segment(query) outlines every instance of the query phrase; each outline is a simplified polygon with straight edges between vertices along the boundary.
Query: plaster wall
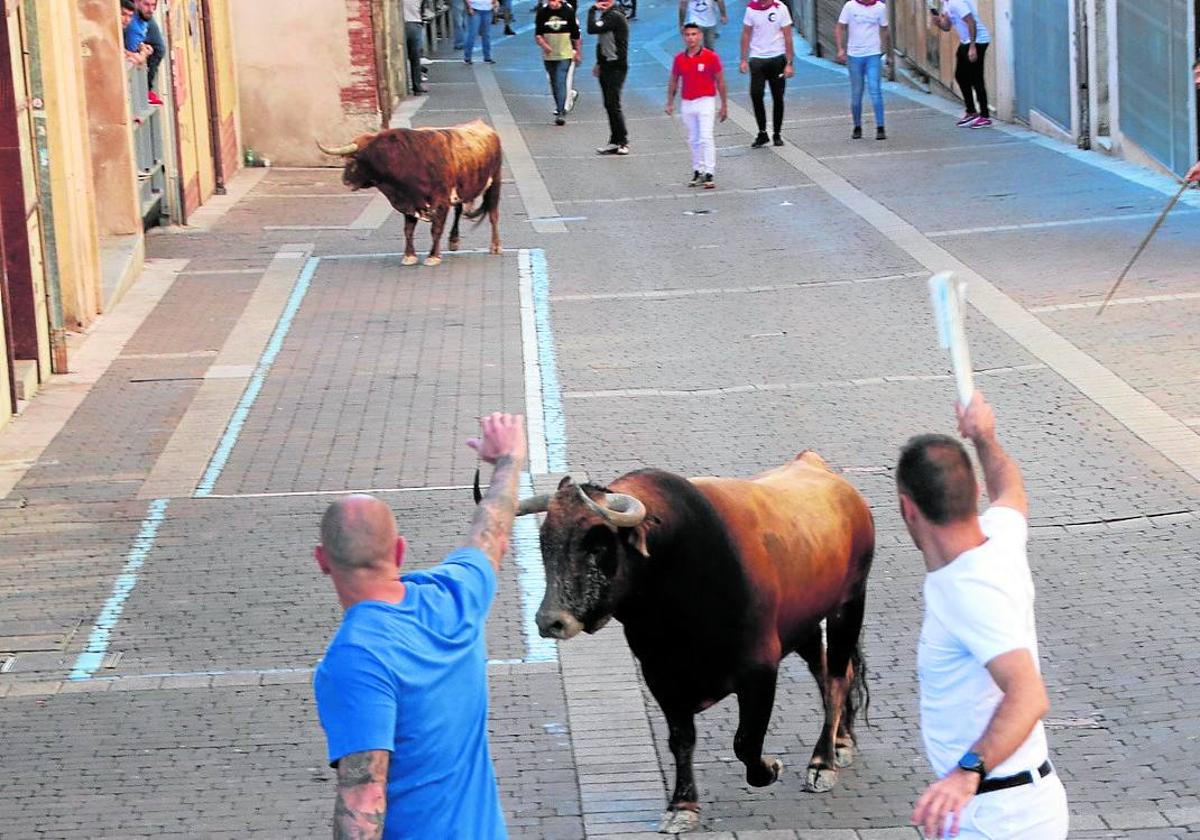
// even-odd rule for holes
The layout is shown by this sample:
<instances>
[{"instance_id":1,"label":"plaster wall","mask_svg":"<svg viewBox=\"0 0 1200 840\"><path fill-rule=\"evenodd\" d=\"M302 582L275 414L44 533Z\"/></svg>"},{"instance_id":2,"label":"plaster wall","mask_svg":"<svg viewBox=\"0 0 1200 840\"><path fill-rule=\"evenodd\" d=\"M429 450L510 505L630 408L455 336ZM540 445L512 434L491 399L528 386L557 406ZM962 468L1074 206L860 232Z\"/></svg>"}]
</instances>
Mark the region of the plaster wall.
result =
<instances>
[{"instance_id":1,"label":"plaster wall","mask_svg":"<svg viewBox=\"0 0 1200 840\"><path fill-rule=\"evenodd\" d=\"M45 87L46 128L51 174L54 237L63 307L64 326L70 329L83 329L101 309L101 275L95 200L90 186L93 182L91 150L88 135L79 129L88 124L88 110L83 88L84 75L74 11L75 0L39 0L46 5L40 7L37 19Z\"/></svg>"},{"instance_id":2,"label":"plaster wall","mask_svg":"<svg viewBox=\"0 0 1200 840\"><path fill-rule=\"evenodd\" d=\"M235 3L231 9L235 38L243 144L281 165L328 165L331 161L317 150L314 140L342 144L361 133L378 130L382 125L375 84L374 39L370 27L370 8L367 0L296 0L287 4Z\"/></svg>"},{"instance_id":3,"label":"plaster wall","mask_svg":"<svg viewBox=\"0 0 1200 840\"><path fill-rule=\"evenodd\" d=\"M77 25L83 60L84 84L88 107L88 132L92 162L94 190L97 206L103 210L96 216L100 235L142 235L142 223L137 200L136 173L132 141L131 118L122 43L120 37L119 4L110 0L77 0Z\"/></svg>"}]
</instances>

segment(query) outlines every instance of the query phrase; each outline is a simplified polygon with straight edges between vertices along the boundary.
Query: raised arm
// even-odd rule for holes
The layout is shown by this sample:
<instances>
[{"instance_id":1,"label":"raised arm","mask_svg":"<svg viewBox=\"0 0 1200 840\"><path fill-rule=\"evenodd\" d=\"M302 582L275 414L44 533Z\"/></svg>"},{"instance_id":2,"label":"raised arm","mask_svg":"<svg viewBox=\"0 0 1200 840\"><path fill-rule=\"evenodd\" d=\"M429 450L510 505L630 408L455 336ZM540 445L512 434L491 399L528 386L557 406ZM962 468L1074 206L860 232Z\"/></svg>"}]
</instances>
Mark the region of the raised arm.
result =
<instances>
[{"instance_id":1,"label":"raised arm","mask_svg":"<svg viewBox=\"0 0 1200 840\"><path fill-rule=\"evenodd\" d=\"M680 0L678 10L678 19L680 28L682 28L686 21L685 21L688 4L688 0Z\"/></svg>"},{"instance_id":2,"label":"raised arm","mask_svg":"<svg viewBox=\"0 0 1200 840\"><path fill-rule=\"evenodd\" d=\"M386 791L390 753L384 750L371 750L347 755L340 759L337 770L337 791L333 824L333 840L378 840L382 838L387 808Z\"/></svg>"},{"instance_id":3,"label":"raised arm","mask_svg":"<svg viewBox=\"0 0 1200 840\"><path fill-rule=\"evenodd\" d=\"M489 487L477 507L467 544L481 549L489 558L495 569L499 570L503 556L507 550L517 508L517 495L519 475L525 461L527 446L523 416L495 413L481 420L481 437L467 441L482 460L495 466Z\"/></svg>"},{"instance_id":4,"label":"raised arm","mask_svg":"<svg viewBox=\"0 0 1200 840\"><path fill-rule=\"evenodd\" d=\"M974 443L984 474L987 491L992 504L1012 508L1028 518L1028 500L1021 472L1015 461L1005 451L998 442L996 435L994 410L977 389L966 409L956 404L960 433Z\"/></svg>"}]
</instances>

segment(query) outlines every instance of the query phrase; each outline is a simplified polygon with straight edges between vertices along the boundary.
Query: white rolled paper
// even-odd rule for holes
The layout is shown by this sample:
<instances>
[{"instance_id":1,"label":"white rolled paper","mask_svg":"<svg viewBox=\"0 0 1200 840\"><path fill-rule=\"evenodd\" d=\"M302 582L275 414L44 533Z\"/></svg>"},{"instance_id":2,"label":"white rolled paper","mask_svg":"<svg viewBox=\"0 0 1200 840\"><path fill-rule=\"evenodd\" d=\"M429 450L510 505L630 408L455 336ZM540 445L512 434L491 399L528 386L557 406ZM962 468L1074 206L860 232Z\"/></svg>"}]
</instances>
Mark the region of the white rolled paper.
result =
<instances>
[{"instance_id":1,"label":"white rolled paper","mask_svg":"<svg viewBox=\"0 0 1200 840\"><path fill-rule=\"evenodd\" d=\"M933 312L938 332L940 346L949 351L960 404L965 408L970 402L974 392L973 371L964 323L966 282L954 280L951 272L942 272L931 277L929 283Z\"/></svg>"}]
</instances>

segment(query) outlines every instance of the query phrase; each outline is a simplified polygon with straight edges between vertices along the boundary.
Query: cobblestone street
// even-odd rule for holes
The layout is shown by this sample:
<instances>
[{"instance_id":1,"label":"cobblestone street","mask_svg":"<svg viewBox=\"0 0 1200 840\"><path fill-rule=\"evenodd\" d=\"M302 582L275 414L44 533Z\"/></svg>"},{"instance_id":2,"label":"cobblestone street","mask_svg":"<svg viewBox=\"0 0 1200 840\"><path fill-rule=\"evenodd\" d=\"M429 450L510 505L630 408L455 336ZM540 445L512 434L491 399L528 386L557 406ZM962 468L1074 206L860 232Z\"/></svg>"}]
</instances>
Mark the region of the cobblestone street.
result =
<instances>
[{"instance_id":1,"label":"cobblestone street","mask_svg":"<svg viewBox=\"0 0 1200 840\"><path fill-rule=\"evenodd\" d=\"M430 68L430 96L408 103L396 124L445 125L482 118L500 130L506 157L499 257L487 254L488 225L463 224L463 249L437 267L402 267L403 221L372 191L348 192L339 169L253 169L240 172L226 201L191 224L147 236L147 274L82 340L78 371L55 382L0 437L0 719L8 760L0 774L2 838L326 837L334 792L311 692L312 671L341 615L335 595L311 558L322 510L338 493L372 491L390 503L410 546L408 568L430 567L464 539L472 512L473 454L463 443L492 409L530 414L531 488L552 488L565 473L603 483L645 465L688 475L754 475L811 447L851 480L871 503L879 534L863 636L872 704L858 759L829 794L803 793L804 768L824 720L816 687L799 657L784 661L766 748L786 765L777 785L750 789L732 749L738 709L731 697L699 716L695 765L708 840L887 840L918 837L907 821L931 774L920 741L915 663L924 567L897 511L892 470L899 446L917 431L954 432L954 381L929 314L928 275L950 269L969 283L968 327L977 383L996 407L1001 435L1029 484L1041 664L1053 707L1047 723L1053 759L1070 796L1073 838L1200 837L1200 615L1195 608L1200 533L1200 288L1196 285L1200 192L1181 201L1100 319L1098 305L1176 187L1170 179L1012 127L956 130L957 104L888 83L888 141L850 141L845 69L801 54L787 94L786 146L751 150L754 128L733 23L717 43L730 80L730 119L717 127L717 190L688 190L689 159L681 122L662 114L668 63L678 48L676 5L655 0L638 9L625 94L631 155L598 157L608 125L587 61L575 81L582 94L565 127L555 127L527 4L517 4L517 36L497 40L495 65L466 65L446 48ZM552 840L653 837L675 776L664 720L639 676L618 624L558 645L539 638L532 618L544 588L535 521L520 519L488 628L492 747L511 836ZM331 125L322 142L349 142Z\"/></svg>"}]
</instances>

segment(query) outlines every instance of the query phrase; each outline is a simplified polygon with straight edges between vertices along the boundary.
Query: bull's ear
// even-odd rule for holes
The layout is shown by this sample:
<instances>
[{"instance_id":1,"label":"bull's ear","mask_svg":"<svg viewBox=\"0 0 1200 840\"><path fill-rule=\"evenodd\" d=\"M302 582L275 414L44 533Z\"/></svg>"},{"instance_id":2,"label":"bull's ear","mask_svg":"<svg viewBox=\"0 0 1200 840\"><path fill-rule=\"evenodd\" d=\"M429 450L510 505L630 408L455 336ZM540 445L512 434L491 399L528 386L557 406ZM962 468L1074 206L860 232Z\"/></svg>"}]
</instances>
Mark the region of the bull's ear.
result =
<instances>
[{"instance_id":1,"label":"bull's ear","mask_svg":"<svg viewBox=\"0 0 1200 840\"><path fill-rule=\"evenodd\" d=\"M628 543L645 558L649 558L649 553L646 541L651 524L650 518L648 517L636 526L628 530L627 539Z\"/></svg>"}]
</instances>

